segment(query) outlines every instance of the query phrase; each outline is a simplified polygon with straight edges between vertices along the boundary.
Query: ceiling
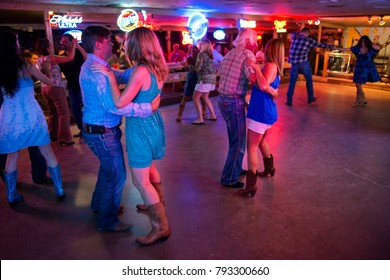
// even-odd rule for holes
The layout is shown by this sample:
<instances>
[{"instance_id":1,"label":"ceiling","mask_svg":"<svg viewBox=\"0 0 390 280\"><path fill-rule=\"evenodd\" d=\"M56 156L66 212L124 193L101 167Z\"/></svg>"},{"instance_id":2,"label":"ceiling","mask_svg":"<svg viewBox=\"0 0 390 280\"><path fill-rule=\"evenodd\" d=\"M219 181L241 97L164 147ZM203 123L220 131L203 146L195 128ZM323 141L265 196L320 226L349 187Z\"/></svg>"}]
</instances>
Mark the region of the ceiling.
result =
<instances>
[{"instance_id":1,"label":"ceiling","mask_svg":"<svg viewBox=\"0 0 390 280\"><path fill-rule=\"evenodd\" d=\"M236 26L236 20L240 18L256 20L261 25L272 28L272 22L276 19L285 19L291 25L301 21L306 23L308 19L320 18L322 26L343 28L344 27L352 27L379 26L380 16L386 21L385 27L390 27L390 0L278 0L273 2L268 0L173 0L166 1L162 0L126 1L92 0L2 0L0 8L0 25L27 26L35 27L44 24L44 11L52 10L58 13L66 13L73 16L82 16L84 21L88 24L94 24L98 23L115 26L117 16L123 8L132 8L137 10L146 9L153 17L152 23L156 26L185 26L188 17L193 11L203 12L210 21L210 26L227 28ZM372 24L368 25L368 16L372 16Z\"/></svg>"}]
</instances>

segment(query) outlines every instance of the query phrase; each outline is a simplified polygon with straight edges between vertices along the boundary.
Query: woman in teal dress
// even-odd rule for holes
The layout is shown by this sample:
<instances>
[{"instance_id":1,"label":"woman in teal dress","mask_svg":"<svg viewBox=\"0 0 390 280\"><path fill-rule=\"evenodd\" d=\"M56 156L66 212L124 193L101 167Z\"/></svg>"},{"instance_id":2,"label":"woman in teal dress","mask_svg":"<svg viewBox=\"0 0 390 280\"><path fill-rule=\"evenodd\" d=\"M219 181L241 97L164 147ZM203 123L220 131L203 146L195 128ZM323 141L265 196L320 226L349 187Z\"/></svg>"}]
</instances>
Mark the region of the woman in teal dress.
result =
<instances>
[{"instance_id":1,"label":"woman in teal dress","mask_svg":"<svg viewBox=\"0 0 390 280\"><path fill-rule=\"evenodd\" d=\"M40 106L34 97L34 89L32 77L51 85L53 82L48 64L45 64L43 68L50 78L46 76L33 65L27 63L22 60L19 54L20 47L18 42L18 38L15 33L7 31L0 31L0 92L3 96L4 100L0 110L0 154L8 154L4 173L8 195L8 203L12 206L24 199L16 190L17 174L17 163L20 150L31 146L38 146L47 163L48 169L55 186L56 195L58 199L62 199L66 196L63 189L59 164L51 148L49 135L45 117Z\"/></svg>"},{"instance_id":2,"label":"woman in teal dress","mask_svg":"<svg viewBox=\"0 0 390 280\"><path fill-rule=\"evenodd\" d=\"M377 82L381 80L373 60L380 50L380 46L376 45L374 46L368 36L364 35L359 39L358 44L350 48L338 48L338 50L346 51L349 50L356 56L356 64L354 69L353 82L355 83L357 91L356 96L356 100L354 104L351 105L354 107L368 104L362 86L364 84L367 82Z\"/></svg>"},{"instance_id":3,"label":"woman in teal dress","mask_svg":"<svg viewBox=\"0 0 390 280\"><path fill-rule=\"evenodd\" d=\"M147 236L135 239L143 245L149 245L159 240L163 240L169 237L170 232L165 210L165 206L161 189L161 182L160 175L152 160L162 159L165 153L165 131L162 117L160 112L157 109L151 116L144 118L126 118L126 147L133 183L139 191L145 203L136 206L141 210L145 210L149 211L152 225L152 229ZM168 69L158 39L151 29L143 27L139 27L128 33L126 41L126 55L128 59L134 67L130 79L123 92L121 93L118 87L115 77L111 71L105 67L100 65L94 66L93 70L103 74L108 77L112 95L115 104L118 108L122 108L131 102L141 103L150 102L161 92L164 82L168 75Z\"/></svg>"}]
</instances>

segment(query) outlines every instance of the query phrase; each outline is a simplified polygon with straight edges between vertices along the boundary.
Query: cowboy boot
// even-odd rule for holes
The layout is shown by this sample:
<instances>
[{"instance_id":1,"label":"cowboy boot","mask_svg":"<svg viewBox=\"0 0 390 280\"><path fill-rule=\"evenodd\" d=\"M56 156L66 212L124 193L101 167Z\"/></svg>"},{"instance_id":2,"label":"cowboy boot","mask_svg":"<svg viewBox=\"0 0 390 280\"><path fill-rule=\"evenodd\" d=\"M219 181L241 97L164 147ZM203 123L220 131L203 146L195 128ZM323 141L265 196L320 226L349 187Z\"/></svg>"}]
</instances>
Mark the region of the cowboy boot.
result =
<instances>
[{"instance_id":1,"label":"cowboy boot","mask_svg":"<svg viewBox=\"0 0 390 280\"><path fill-rule=\"evenodd\" d=\"M355 107L356 107L360 105L360 94L359 89L356 94L356 99L355 103L354 103L350 106Z\"/></svg>"},{"instance_id":2,"label":"cowboy boot","mask_svg":"<svg viewBox=\"0 0 390 280\"><path fill-rule=\"evenodd\" d=\"M252 170L248 170L245 189L242 189L237 192L239 195L244 196L248 196L254 197L257 190L256 181L257 183L257 170L255 174Z\"/></svg>"},{"instance_id":3,"label":"cowboy boot","mask_svg":"<svg viewBox=\"0 0 390 280\"><path fill-rule=\"evenodd\" d=\"M18 173L16 169L14 172L8 173L4 172L5 181L8 195L8 202L10 206L12 206L19 202L23 201L23 196L18 193L16 189L17 181L17 177Z\"/></svg>"},{"instance_id":4,"label":"cowboy boot","mask_svg":"<svg viewBox=\"0 0 390 280\"><path fill-rule=\"evenodd\" d=\"M150 232L147 236L143 237L136 238L136 241L143 245L150 245L154 243L159 240L164 241L169 237L170 233L165 208L162 203L156 203L158 204L149 205L148 210L150 214L150 218L152 226L152 230Z\"/></svg>"},{"instance_id":5,"label":"cowboy boot","mask_svg":"<svg viewBox=\"0 0 390 280\"><path fill-rule=\"evenodd\" d=\"M264 167L265 168L263 172L259 172L258 175L261 177L267 177L268 174L270 174L272 178L273 177L275 173L274 163L272 154L270 155L271 157L269 158L263 157Z\"/></svg>"},{"instance_id":6,"label":"cowboy boot","mask_svg":"<svg viewBox=\"0 0 390 280\"><path fill-rule=\"evenodd\" d=\"M151 183L155 189L160 199L160 202L165 206L164 196L162 190L161 186L161 182L154 182L156 183ZM147 205L145 204L137 204L136 207L139 210L143 211L147 211L148 209Z\"/></svg>"},{"instance_id":7,"label":"cowboy boot","mask_svg":"<svg viewBox=\"0 0 390 280\"><path fill-rule=\"evenodd\" d=\"M65 197L65 193L63 189L61 171L60 172L60 167L59 163L56 167L52 168L53 167L48 167L48 170L51 178L54 184L55 190L56 195L58 200L63 200Z\"/></svg>"}]
</instances>

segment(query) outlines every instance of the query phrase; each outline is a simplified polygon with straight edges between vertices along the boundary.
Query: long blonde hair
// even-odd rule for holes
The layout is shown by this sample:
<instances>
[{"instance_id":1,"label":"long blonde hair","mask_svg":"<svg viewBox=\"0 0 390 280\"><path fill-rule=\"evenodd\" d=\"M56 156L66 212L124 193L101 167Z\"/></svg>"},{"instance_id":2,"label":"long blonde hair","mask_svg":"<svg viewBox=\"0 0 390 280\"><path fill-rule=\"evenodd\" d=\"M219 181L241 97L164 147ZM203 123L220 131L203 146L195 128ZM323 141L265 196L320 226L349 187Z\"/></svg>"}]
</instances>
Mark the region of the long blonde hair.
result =
<instances>
[{"instance_id":1,"label":"long blonde hair","mask_svg":"<svg viewBox=\"0 0 390 280\"><path fill-rule=\"evenodd\" d=\"M213 59L214 58L213 55L213 51L212 46L210 40L206 39L203 39L198 43L202 44L203 47L200 50L200 52L204 52L208 54L209 57Z\"/></svg>"},{"instance_id":2,"label":"long blonde hair","mask_svg":"<svg viewBox=\"0 0 390 280\"><path fill-rule=\"evenodd\" d=\"M279 38L276 38L272 39L266 44L265 49L265 61L268 62L273 62L277 65L278 73L282 76L283 76L283 72L285 56L285 50L283 40Z\"/></svg>"},{"instance_id":3,"label":"long blonde hair","mask_svg":"<svg viewBox=\"0 0 390 280\"><path fill-rule=\"evenodd\" d=\"M151 29L144 27L140 27L133 30L127 34L126 43L125 45L126 49L126 55L129 61L135 65L139 65L143 64L156 76L158 81L163 81L167 78L168 74L168 67L165 60L161 46L157 37Z\"/></svg>"}]
</instances>

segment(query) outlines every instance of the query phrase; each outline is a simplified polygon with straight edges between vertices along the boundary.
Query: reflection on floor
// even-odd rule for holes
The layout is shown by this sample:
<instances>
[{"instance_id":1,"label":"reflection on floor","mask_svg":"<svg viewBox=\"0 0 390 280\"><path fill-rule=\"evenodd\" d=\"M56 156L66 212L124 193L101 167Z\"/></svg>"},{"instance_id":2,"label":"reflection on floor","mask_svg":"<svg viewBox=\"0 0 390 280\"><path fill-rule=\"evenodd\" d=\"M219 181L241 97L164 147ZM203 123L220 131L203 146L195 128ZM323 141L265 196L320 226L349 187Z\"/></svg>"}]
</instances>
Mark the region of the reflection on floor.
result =
<instances>
[{"instance_id":1,"label":"reflection on floor","mask_svg":"<svg viewBox=\"0 0 390 280\"><path fill-rule=\"evenodd\" d=\"M275 178L258 179L258 192L254 198L243 199L235 195L236 190L221 187L219 180L227 151L226 126L217 107L217 98L212 98L217 114L218 122L208 122L203 126L194 126L190 123L196 118L192 102L187 104L181 123L176 122L178 104L161 108L166 127L167 151L165 158L156 164L161 174L172 235L167 241L148 247L140 247L134 241L136 237L146 234L151 228L146 214L136 212L135 204L141 202L140 196L131 183L129 173L122 199L125 210L120 219L134 225L133 232L118 234L97 232L96 227L96 216L89 211L89 203L96 179L98 162L82 140L72 147L61 147L56 143L51 144L61 164L67 197L63 202L56 202L53 188L32 184L27 151L23 151L19 163L19 191L25 196L25 203L13 209L7 205L5 187L1 181L0 204L0 259L386 259L390 259L390 121L390 92L373 89L366 89L368 106L352 108L355 97L355 89L349 86L315 83L316 103L307 106L305 82L297 82L292 108L284 104L288 84L281 85L278 99L279 119L272 129L270 144L275 160L276 171Z\"/></svg>"}]
</instances>

